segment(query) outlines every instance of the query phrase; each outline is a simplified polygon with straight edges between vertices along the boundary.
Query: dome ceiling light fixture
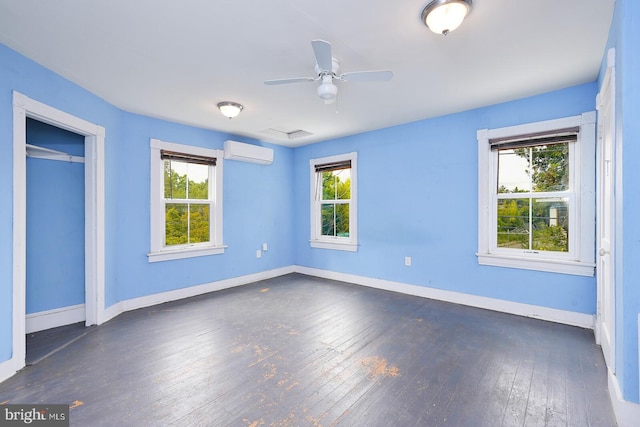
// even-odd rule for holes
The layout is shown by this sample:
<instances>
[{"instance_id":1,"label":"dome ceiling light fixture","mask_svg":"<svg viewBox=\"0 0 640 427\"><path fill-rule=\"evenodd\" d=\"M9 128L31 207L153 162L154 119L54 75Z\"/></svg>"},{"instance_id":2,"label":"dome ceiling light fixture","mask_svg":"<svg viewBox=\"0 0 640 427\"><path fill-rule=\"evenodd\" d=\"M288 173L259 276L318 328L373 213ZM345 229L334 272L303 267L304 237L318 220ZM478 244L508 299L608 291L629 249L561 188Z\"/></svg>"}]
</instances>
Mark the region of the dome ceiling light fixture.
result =
<instances>
[{"instance_id":1,"label":"dome ceiling light fixture","mask_svg":"<svg viewBox=\"0 0 640 427\"><path fill-rule=\"evenodd\" d=\"M433 0L422 10L422 20L429 29L435 33L445 35L459 27L471 11L473 0Z\"/></svg>"},{"instance_id":2,"label":"dome ceiling light fixture","mask_svg":"<svg viewBox=\"0 0 640 427\"><path fill-rule=\"evenodd\" d=\"M235 117L245 108L241 104L228 101L224 101L226 102L221 102L217 104L217 106L222 114L230 119Z\"/></svg>"}]
</instances>

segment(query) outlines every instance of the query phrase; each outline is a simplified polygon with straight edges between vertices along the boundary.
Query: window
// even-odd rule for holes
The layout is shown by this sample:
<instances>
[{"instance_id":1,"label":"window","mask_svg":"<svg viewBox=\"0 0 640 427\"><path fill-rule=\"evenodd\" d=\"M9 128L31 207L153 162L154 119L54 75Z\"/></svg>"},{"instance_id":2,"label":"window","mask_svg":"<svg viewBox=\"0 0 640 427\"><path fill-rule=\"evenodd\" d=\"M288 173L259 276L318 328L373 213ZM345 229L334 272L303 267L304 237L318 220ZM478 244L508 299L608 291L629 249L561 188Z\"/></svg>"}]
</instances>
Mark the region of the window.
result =
<instances>
[{"instance_id":1,"label":"window","mask_svg":"<svg viewBox=\"0 0 640 427\"><path fill-rule=\"evenodd\" d=\"M357 152L347 154L310 160L311 188L311 246L317 248L332 249L350 251L357 251L357 179L356 175L357 165Z\"/></svg>"},{"instance_id":2,"label":"window","mask_svg":"<svg viewBox=\"0 0 640 427\"><path fill-rule=\"evenodd\" d=\"M592 276L594 272L594 220L595 113L586 113L580 116L497 129L478 131L479 187L478 259L480 264Z\"/></svg>"},{"instance_id":3,"label":"window","mask_svg":"<svg viewBox=\"0 0 640 427\"><path fill-rule=\"evenodd\" d=\"M153 138L150 143L151 153L151 251L148 255L150 262L217 254L225 252L222 243L222 151L165 142Z\"/></svg>"}]
</instances>

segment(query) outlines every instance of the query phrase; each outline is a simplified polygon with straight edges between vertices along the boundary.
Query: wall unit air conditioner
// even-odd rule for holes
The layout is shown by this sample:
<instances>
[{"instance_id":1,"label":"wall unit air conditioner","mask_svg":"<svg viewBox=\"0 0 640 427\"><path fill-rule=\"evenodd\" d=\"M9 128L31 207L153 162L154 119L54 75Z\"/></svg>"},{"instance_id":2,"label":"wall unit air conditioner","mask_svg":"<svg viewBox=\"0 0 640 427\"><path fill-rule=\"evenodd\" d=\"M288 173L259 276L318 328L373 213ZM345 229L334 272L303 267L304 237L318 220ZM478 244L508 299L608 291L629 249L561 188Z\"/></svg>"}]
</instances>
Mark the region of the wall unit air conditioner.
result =
<instances>
[{"instance_id":1,"label":"wall unit air conditioner","mask_svg":"<svg viewBox=\"0 0 640 427\"><path fill-rule=\"evenodd\" d=\"M247 162L261 164L272 164L274 154L272 149L264 147L230 140L224 142L224 158L227 159Z\"/></svg>"}]
</instances>

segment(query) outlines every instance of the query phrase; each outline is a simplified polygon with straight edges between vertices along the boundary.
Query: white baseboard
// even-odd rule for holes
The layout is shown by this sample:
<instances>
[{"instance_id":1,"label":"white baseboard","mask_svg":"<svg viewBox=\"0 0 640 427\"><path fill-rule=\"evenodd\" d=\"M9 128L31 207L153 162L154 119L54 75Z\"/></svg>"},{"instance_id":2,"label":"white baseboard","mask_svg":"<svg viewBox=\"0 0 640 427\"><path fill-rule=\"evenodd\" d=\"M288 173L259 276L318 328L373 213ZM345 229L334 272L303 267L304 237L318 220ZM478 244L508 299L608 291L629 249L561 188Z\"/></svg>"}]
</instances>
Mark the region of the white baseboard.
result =
<instances>
[{"instance_id":1,"label":"white baseboard","mask_svg":"<svg viewBox=\"0 0 640 427\"><path fill-rule=\"evenodd\" d=\"M105 309L102 323L107 321L124 312L176 300L243 285L296 272L303 274L427 298L496 311L592 329L594 328L594 316L590 315L479 296L379 279L324 270L301 266L293 265L276 269L175 290L121 301ZM609 373L609 393L619 427L634 426L640 417L640 405L623 400L616 376ZM27 317L27 332L37 330L39 324L46 321L48 325L63 322L73 323L84 320L84 304L57 310L35 313ZM23 367L14 357L0 364L0 383L12 376ZM76 321L78 314L82 310L82 318Z\"/></svg>"},{"instance_id":2,"label":"white baseboard","mask_svg":"<svg viewBox=\"0 0 640 427\"><path fill-rule=\"evenodd\" d=\"M6 361L0 363L0 383L6 380L14 375L21 369L25 366L24 364L24 360L20 361L16 357L12 357L12 358Z\"/></svg>"},{"instance_id":3,"label":"white baseboard","mask_svg":"<svg viewBox=\"0 0 640 427\"><path fill-rule=\"evenodd\" d=\"M243 285L280 276L294 272L294 266L289 266L252 274L218 281L160 293L150 295L121 301L107 308L104 313L104 321L109 320L121 313L137 309L191 297L211 292Z\"/></svg>"},{"instance_id":4,"label":"white baseboard","mask_svg":"<svg viewBox=\"0 0 640 427\"><path fill-rule=\"evenodd\" d=\"M594 315L585 314L485 297L379 279L324 270L301 266L293 265L272 270L179 289L121 301L107 308L104 313L104 321L109 320L123 312L160 304L259 281L295 272L312 276L335 280L432 299L528 317L590 329L594 329Z\"/></svg>"},{"instance_id":5,"label":"white baseboard","mask_svg":"<svg viewBox=\"0 0 640 427\"><path fill-rule=\"evenodd\" d=\"M637 426L640 419L640 404L630 402L623 399L617 378L609 369L608 372L608 388L611 401L618 426L619 427L628 427Z\"/></svg>"},{"instance_id":6,"label":"white baseboard","mask_svg":"<svg viewBox=\"0 0 640 427\"><path fill-rule=\"evenodd\" d=\"M594 329L594 316L592 315L532 305L444 290L367 277L336 272L300 266L295 266L295 271L303 274L351 283L396 292L484 309L533 318L590 329Z\"/></svg>"},{"instance_id":7,"label":"white baseboard","mask_svg":"<svg viewBox=\"0 0 640 427\"><path fill-rule=\"evenodd\" d=\"M71 306L28 314L26 315L25 332L30 333L57 327L85 321L86 317L85 304L79 304Z\"/></svg>"}]
</instances>

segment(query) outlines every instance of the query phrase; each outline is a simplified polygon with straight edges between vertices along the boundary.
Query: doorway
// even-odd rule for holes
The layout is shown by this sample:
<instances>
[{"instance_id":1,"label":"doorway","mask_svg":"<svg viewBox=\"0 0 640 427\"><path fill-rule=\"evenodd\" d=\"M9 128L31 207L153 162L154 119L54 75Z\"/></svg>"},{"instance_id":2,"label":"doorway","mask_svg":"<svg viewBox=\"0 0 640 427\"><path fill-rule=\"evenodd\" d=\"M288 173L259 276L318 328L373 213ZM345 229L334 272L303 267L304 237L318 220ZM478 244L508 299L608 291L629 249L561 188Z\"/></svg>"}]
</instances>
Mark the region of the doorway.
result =
<instances>
[{"instance_id":1,"label":"doorway","mask_svg":"<svg viewBox=\"0 0 640 427\"><path fill-rule=\"evenodd\" d=\"M26 131L28 119L34 119L45 124L80 135L84 142L84 216L84 317L86 325L100 324L104 317L104 128L83 120L18 93L13 92L13 124L14 138L13 142L14 154L13 163L14 167L13 206L13 282L12 351L11 366L17 370L25 366L26 348L27 301L26 292L27 258L26 254L27 234L27 169L26 165L27 147Z\"/></svg>"},{"instance_id":2,"label":"doorway","mask_svg":"<svg viewBox=\"0 0 640 427\"><path fill-rule=\"evenodd\" d=\"M596 339L601 346L607 367L612 374L616 374L615 359L615 276L614 269L615 245L614 241L615 225L615 201L614 196L615 164L615 52L612 48L608 53L607 60L607 68L600 92L597 97L598 119L597 188L597 242L598 253L596 266L597 280L597 306Z\"/></svg>"},{"instance_id":3,"label":"doorway","mask_svg":"<svg viewBox=\"0 0 640 427\"><path fill-rule=\"evenodd\" d=\"M86 319L85 308L85 240L84 213L85 209L84 192L84 136L32 119L27 117L26 124L27 143L26 150L26 209L26 333L26 364L32 364L61 347L74 335L82 333ZM52 334L52 329L62 328L67 334ZM46 334L38 332L47 330Z\"/></svg>"}]
</instances>

